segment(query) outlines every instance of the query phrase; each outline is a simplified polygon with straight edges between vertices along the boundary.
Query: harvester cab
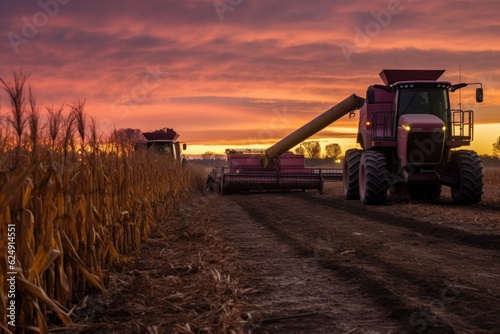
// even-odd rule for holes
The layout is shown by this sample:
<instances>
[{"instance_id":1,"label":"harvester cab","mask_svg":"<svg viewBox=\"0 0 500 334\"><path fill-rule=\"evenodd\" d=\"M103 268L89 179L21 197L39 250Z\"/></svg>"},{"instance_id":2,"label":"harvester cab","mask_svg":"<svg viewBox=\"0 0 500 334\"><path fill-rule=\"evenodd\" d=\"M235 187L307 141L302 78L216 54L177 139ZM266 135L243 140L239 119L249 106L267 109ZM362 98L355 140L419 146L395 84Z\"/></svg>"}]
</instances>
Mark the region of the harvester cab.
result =
<instances>
[{"instance_id":1,"label":"harvester cab","mask_svg":"<svg viewBox=\"0 0 500 334\"><path fill-rule=\"evenodd\" d=\"M449 93L472 84L461 83L453 85L449 82L438 81L444 70L384 70L379 74L385 85L375 84L368 87L366 102L360 111L357 141L361 148L348 150L345 155L343 172L344 184L344 192L346 199L360 199L365 204L385 204L388 190L397 191L407 185L412 199L433 199L440 196L442 184L451 187L453 202L463 204L476 203L481 200L483 180L482 163L476 152L469 150L455 150L460 147L468 146L473 139L473 110L451 109ZM476 102L483 102L483 92L481 87L476 89Z\"/></svg>"},{"instance_id":2,"label":"harvester cab","mask_svg":"<svg viewBox=\"0 0 500 334\"><path fill-rule=\"evenodd\" d=\"M144 148L163 154L167 155L171 157L180 163L186 162L185 156L182 153L183 150L186 150L187 146L186 142L181 142L177 140L179 136L177 132L170 128L166 128L162 129L149 132L144 132L143 135L147 140L136 143L135 150Z\"/></svg>"}]
</instances>

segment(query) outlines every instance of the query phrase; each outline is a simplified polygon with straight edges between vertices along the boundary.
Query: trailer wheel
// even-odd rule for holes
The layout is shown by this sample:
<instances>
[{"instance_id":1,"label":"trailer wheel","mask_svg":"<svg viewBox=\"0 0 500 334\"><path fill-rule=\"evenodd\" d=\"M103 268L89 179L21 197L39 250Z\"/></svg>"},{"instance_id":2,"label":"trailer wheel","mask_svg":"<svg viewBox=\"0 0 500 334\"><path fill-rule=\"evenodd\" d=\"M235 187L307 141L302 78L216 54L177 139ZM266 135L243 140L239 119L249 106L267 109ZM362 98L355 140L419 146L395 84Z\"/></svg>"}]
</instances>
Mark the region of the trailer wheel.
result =
<instances>
[{"instance_id":1,"label":"trailer wheel","mask_svg":"<svg viewBox=\"0 0 500 334\"><path fill-rule=\"evenodd\" d=\"M463 150L459 150L454 153L451 159L450 170L455 179L459 180L459 185L455 186L451 188L452 198L453 202L457 204L474 204L481 201L483 184L483 170L482 161L475 151Z\"/></svg>"},{"instance_id":2,"label":"trailer wheel","mask_svg":"<svg viewBox=\"0 0 500 334\"><path fill-rule=\"evenodd\" d=\"M387 197L388 185L386 177L387 170L386 169L386 161L385 157L382 153L375 151L364 151L361 156L359 174L359 193L361 202L366 205L376 205L385 204Z\"/></svg>"},{"instance_id":3,"label":"trailer wheel","mask_svg":"<svg viewBox=\"0 0 500 334\"><path fill-rule=\"evenodd\" d=\"M421 199L431 200L439 198L441 193L441 184L437 183L433 184L421 185L417 185L409 186L409 191L411 199L416 200L423 200Z\"/></svg>"},{"instance_id":4,"label":"trailer wheel","mask_svg":"<svg viewBox=\"0 0 500 334\"><path fill-rule=\"evenodd\" d=\"M359 167L360 163L361 155L363 151L358 149L350 149L346 151L343 166L343 186L345 199L350 200L356 200L360 198L359 191Z\"/></svg>"}]
</instances>

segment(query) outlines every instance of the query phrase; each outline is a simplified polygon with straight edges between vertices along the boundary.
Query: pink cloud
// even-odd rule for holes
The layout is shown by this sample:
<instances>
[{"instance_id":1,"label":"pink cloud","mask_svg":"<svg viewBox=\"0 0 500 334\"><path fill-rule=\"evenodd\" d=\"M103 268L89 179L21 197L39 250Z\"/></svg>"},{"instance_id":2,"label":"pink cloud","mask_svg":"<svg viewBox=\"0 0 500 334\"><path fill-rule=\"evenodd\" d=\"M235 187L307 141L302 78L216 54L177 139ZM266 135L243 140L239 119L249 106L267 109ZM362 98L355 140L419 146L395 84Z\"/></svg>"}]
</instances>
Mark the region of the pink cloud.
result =
<instances>
[{"instance_id":1,"label":"pink cloud","mask_svg":"<svg viewBox=\"0 0 500 334\"><path fill-rule=\"evenodd\" d=\"M496 15L500 6L497 1L411 1L407 0L347 1L318 0L313 3L297 0L242 1L224 14L222 21L211 0L156 0L140 3L129 0L113 3L94 0L84 1L41 0L44 4L60 2L57 14L49 19L28 42L18 45L19 52L15 53L8 36L11 32L23 37L23 25L44 10L35 2L3 2L0 7L5 19L0 22L1 35L0 42L0 76L8 79L12 70L22 69L32 73L29 83L35 88L40 103L48 105L74 102L78 99L87 99L88 113L99 119L111 120L117 127L149 128L175 126L198 142L220 140L226 135L230 141L247 140L248 133L269 125L274 116L272 110L286 108L294 118L274 132L278 139L285 131L301 125L353 92L363 96L367 85L380 82L378 74L382 68L439 68L448 69L443 79L457 82L460 64L464 80L485 82L485 102L476 118L478 122L500 122L500 114L495 112L500 104L500 44L498 40L499 25ZM157 85L148 85L148 68L158 68L163 75ZM354 48L348 59L341 45L347 45ZM356 126L355 121L343 120L339 126ZM332 127L327 134L333 136L342 136ZM369 38L360 45L355 43L363 40L359 30ZM383 15L397 8L389 17ZM7 105L2 98L4 113Z\"/></svg>"}]
</instances>

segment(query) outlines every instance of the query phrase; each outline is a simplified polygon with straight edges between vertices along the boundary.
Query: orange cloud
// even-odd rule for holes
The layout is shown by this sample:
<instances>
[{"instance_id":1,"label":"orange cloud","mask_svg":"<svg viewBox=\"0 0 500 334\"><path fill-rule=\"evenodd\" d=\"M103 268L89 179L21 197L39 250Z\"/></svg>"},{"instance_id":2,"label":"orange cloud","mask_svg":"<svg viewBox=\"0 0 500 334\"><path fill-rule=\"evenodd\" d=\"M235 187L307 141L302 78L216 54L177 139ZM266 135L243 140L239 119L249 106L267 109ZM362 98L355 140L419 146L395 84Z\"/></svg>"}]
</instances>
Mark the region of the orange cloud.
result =
<instances>
[{"instance_id":1,"label":"orange cloud","mask_svg":"<svg viewBox=\"0 0 500 334\"><path fill-rule=\"evenodd\" d=\"M484 82L485 102L477 107L471 99L473 91L463 91L463 103L476 109L476 123L500 124L500 82L498 28L499 3L495 1L412 1L408 0L344 1L319 0L312 3L299 0L236 1L222 12L217 10L211 0L154 0L142 3L130 0L115 3L92 0L84 2L55 0L40 0L45 4L59 3L58 12L52 16L47 13L47 22L37 27L34 18L45 11L37 2L12 2L0 4L0 9L6 19L0 22L1 39L0 76L8 79L12 70L22 69L32 73L30 80L41 104L56 105L87 99L87 113L96 118L104 131L112 127L129 127L147 130L168 126L180 132L183 139L200 144L229 143L247 143L254 140L267 144L300 126L352 93L363 96L368 85L381 82L378 74L382 68L438 68L447 70L442 79L457 82L460 65L463 81ZM316 137L321 139L342 140L356 133L356 120L343 119ZM16 53L8 36L12 33L22 37L27 22L34 24L38 32L19 45ZM4 112L8 106L4 98L0 103ZM484 153L492 150L483 144ZM152 69L156 69L157 77L152 77Z\"/></svg>"}]
</instances>

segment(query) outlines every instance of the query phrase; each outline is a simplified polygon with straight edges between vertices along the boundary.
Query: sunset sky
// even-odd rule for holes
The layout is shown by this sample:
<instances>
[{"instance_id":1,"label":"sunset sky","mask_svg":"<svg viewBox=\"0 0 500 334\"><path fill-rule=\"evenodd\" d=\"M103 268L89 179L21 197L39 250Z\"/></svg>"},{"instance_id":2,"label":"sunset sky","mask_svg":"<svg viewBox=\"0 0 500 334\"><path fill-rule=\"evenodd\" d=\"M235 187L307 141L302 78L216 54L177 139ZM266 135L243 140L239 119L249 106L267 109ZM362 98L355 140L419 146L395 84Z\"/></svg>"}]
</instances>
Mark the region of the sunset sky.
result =
<instances>
[{"instance_id":1,"label":"sunset sky","mask_svg":"<svg viewBox=\"0 0 500 334\"><path fill-rule=\"evenodd\" d=\"M351 94L364 95L368 85L381 82L378 74L383 68L445 69L444 80L458 82L460 65L463 82L483 82L486 102L476 105L472 88L462 89L462 107L475 109L475 140L472 147L481 154L491 154L492 144L500 135L500 2L495 0L472 1L466 0L377 0L373 1L357 0L184 0L112 1L44 0L36 1L0 0L0 77L11 81L13 69L31 73L29 81L41 105L50 107L86 99L86 112L97 120L101 130L106 133L115 128L138 128L145 131L166 127L174 128L188 144L187 154L199 154L209 150L221 153L227 147L267 147ZM339 143L344 151L355 146L356 120L345 117L315 136L322 144ZM0 116L9 112L6 94L0 94ZM458 91L451 95L454 107L458 107Z\"/></svg>"}]
</instances>

